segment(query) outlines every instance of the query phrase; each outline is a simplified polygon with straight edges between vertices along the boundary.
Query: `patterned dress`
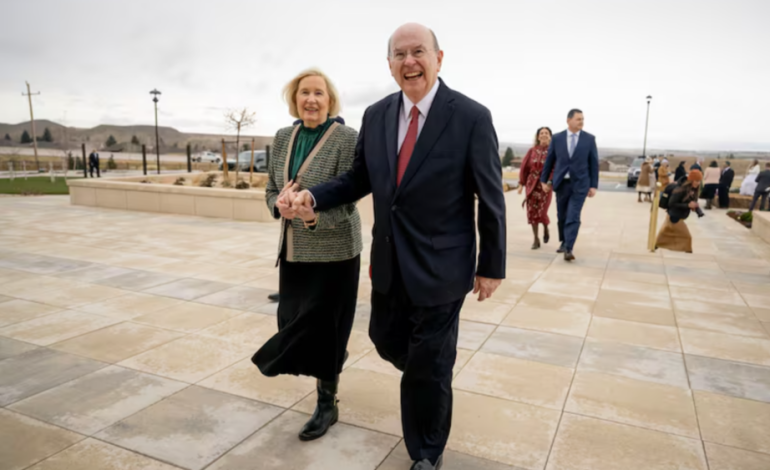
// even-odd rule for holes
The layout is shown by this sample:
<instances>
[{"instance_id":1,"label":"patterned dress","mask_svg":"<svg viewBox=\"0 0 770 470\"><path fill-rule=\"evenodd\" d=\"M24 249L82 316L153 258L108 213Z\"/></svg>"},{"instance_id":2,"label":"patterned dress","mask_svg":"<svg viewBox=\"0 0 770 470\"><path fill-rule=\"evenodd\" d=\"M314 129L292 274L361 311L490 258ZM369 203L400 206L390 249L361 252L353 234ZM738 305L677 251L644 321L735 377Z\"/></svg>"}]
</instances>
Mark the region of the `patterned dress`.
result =
<instances>
[{"instance_id":1,"label":"patterned dress","mask_svg":"<svg viewBox=\"0 0 770 470\"><path fill-rule=\"evenodd\" d=\"M519 174L520 178L520 184L526 188L526 196L522 206L527 205L527 216L529 225L540 224L549 225L550 221L548 215L548 211L552 198L552 191L545 193L540 182L541 173L547 156L548 146L536 146L529 150L523 160Z\"/></svg>"}]
</instances>

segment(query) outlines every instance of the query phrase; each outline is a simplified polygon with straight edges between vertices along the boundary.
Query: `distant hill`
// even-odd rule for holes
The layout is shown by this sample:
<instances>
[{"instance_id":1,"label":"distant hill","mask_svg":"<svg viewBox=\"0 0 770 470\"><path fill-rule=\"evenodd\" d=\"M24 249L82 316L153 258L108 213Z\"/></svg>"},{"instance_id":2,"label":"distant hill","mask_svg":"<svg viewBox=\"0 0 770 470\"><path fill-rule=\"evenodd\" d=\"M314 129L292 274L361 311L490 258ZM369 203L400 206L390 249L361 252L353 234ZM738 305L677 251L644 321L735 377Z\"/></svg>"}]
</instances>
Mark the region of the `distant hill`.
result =
<instances>
[{"instance_id":1,"label":"distant hill","mask_svg":"<svg viewBox=\"0 0 770 470\"><path fill-rule=\"evenodd\" d=\"M35 120L35 126L39 139L47 127L50 131L54 142L51 144L38 140L38 146L42 148L65 148L65 142L69 143L68 147L77 147L84 143L88 146L99 145L105 150L116 152L124 151L129 152L138 152L141 146L131 145L132 137L136 136L141 144L146 144L148 149L155 147L155 127L151 125L123 126L113 125L101 125L88 129L64 126L55 122L47 120ZM170 127L158 126L161 153L184 152L187 144L191 144L194 152L205 150L221 151L221 139L234 140L235 134L192 134L184 133ZM21 135L26 130L31 133L31 126L29 121L17 124L6 124L0 123L0 145L31 146L32 144L20 144ZM263 149L272 142L274 137L241 135L241 144L250 142L254 136L256 149ZM118 144L107 149L105 144L111 134ZM12 138L11 143L2 139L7 134Z\"/></svg>"}]
</instances>

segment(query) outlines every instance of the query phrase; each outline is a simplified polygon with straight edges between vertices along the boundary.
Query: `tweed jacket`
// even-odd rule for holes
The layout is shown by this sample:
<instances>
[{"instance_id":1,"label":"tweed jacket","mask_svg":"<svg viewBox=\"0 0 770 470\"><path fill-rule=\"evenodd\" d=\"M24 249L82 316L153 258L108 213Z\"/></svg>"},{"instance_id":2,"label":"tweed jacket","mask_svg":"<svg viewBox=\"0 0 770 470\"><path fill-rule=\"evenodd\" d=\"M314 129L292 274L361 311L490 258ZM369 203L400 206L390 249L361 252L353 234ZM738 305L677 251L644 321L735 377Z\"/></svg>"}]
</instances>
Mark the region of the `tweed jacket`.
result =
<instances>
[{"instance_id":1,"label":"tweed jacket","mask_svg":"<svg viewBox=\"0 0 770 470\"><path fill-rule=\"evenodd\" d=\"M330 210L318 212L317 225L311 229L305 228L303 221L298 218L290 221L282 219L275 205L281 190L288 180L291 153L300 125L280 129L275 136L268 170L269 176L266 188L266 203L273 217L280 219L282 227L279 242L279 260L284 238L286 242L286 260L290 262L333 262L351 259L360 254L363 248L360 217L355 204L347 204ZM311 152L300 168L295 183L299 184L301 191L325 182L351 169L354 158L358 132L350 127L334 122Z\"/></svg>"}]
</instances>

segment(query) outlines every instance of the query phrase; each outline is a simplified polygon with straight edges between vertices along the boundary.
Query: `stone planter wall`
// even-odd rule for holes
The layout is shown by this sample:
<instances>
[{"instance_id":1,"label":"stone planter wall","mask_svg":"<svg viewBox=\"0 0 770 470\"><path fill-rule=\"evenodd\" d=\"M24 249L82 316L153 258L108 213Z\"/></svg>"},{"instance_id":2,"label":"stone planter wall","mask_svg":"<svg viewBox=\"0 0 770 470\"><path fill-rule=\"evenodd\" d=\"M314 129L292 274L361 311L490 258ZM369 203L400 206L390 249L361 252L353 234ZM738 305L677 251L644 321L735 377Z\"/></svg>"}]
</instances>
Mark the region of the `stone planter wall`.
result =
<instances>
[{"instance_id":1,"label":"stone planter wall","mask_svg":"<svg viewBox=\"0 0 770 470\"><path fill-rule=\"evenodd\" d=\"M176 186L171 184L180 176L190 179L194 177L187 174L163 175L119 178L87 179L68 180L71 204L115 209L210 217L259 222L276 222L267 209L264 190L257 188L242 190L227 188L212 188L193 186ZM363 224L371 226L373 222L372 199L368 197L357 203ZM153 183L140 183L146 179ZM201 175L194 175L197 180Z\"/></svg>"}]
</instances>

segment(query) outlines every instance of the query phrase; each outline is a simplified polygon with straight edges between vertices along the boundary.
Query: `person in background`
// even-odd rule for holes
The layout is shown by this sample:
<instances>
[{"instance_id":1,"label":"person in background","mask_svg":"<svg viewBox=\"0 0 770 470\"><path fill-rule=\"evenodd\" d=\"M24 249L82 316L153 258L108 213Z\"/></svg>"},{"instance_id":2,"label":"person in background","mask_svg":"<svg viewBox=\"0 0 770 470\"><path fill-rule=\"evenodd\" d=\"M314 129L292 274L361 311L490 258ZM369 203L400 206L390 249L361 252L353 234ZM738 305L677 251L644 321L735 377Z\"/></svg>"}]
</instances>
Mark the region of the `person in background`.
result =
<instances>
[{"instance_id":1,"label":"person in background","mask_svg":"<svg viewBox=\"0 0 770 470\"><path fill-rule=\"evenodd\" d=\"M90 177L93 178L94 176L94 171L96 169L97 177L100 177L100 162L99 155L95 149L94 149L89 156L89 169Z\"/></svg>"},{"instance_id":2,"label":"person in background","mask_svg":"<svg viewBox=\"0 0 770 470\"><path fill-rule=\"evenodd\" d=\"M696 160L696 161L690 168L690 170L697 170L701 172L703 172L702 165L701 165L703 162L703 158L701 157Z\"/></svg>"},{"instance_id":3,"label":"person in background","mask_svg":"<svg viewBox=\"0 0 770 470\"><path fill-rule=\"evenodd\" d=\"M719 208L728 208L730 201L729 193L734 179L734 173L729 160L726 161L719 180L719 186L718 190L719 204Z\"/></svg>"},{"instance_id":4,"label":"person in background","mask_svg":"<svg viewBox=\"0 0 770 470\"><path fill-rule=\"evenodd\" d=\"M679 251L692 254L692 237L684 220L689 216L690 212L698 209L698 193L703 174L698 170L691 170L686 180L679 183L672 193L668 205L666 220L657 236L655 248L664 248L674 251Z\"/></svg>"},{"instance_id":5,"label":"person in background","mask_svg":"<svg viewBox=\"0 0 770 470\"><path fill-rule=\"evenodd\" d=\"M657 179L660 184L660 188L661 192L670 182L669 171L669 165L667 162L663 162L657 172Z\"/></svg>"},{"instance_id":6,"label":"person in background","mask_svg":"<svg viewBox=\"0 0 770 470\"><path fill-rule=\"evenodd\" d=\"M346 349L352 329L357 299L361 260L362 242L360 217L354 201L324 211L294 210L292 197L296 190L326 182L349 170L353 164L358 132L331 119L339 113L339 96L331 81L320 71L312 69L295 76L285 88L283 93L291 114L302 122L279 130L274 140L274 150L269 163L266 202L271 214L281 221L278 262L280 266L279 283L280 300L277 312L278 332L253 355L252 361L265 376L302 375L316 378L317 405L314 413L299 433L300 440L306 441L321 438L338 419L337 392L340 374L347 357Z\"/></svg>"},{"instance_id":7,"label":"person in background","mask_svg":"<svg viewBox=\"0 0 770 470\"><path fill-rule=\"evenodd\" d=\"M760 166L759 162L756 158L752 163L747 172L746 176L744 178L740 188L740 195L751 196L755 195L756 183L756 178L760 171Z\"/></svg>"},{"instance_id":8,"label":"person in background","mask_svg":"<svg viewBox=\"0 0 770 470\"><path fill-rule=\"evenodd\" d=\"M268 299L272 302L277 303L280 301L280 292L276 292L268 295ZM345 120L340 116L336 116L331 118L333 120L343 125L345 124ZM293 122L294 127L303 123L302 119L298 119Z\"/></svg>"},{"instance_id":9,"label":"person in background","mask_svg":"<svg viewBox=\"0 0 770 470\"><path fill-rule=\"evenodd\" d=\"M642 204L642 194L646 195L645 196L644 202L651 202L652 187L654 183L652 173L653 171L649 157L642 165L639 178L637 182L636 190L638 194L638 202Z\"/></svg>"},{"instance_id":10,"label":"person in background","mask_svg":"<svg viewBox=\"0 0 770 470\"><path fill-rule=\"evenodd\" d=\"M675 175L674 179L676 183L680 182L683 178L687 176L687 172L685 168L685 161L680 161L675 171ZM663 189L662 187L661 190Z\"/></svg>"},{"instance_id":11,"label":"person in background","mask_svg":"<svg viewBox=\"0 0 770 470\"><path fill-rule=\"evenodd\" d=\"M541 182L546 183L546 192L556 191L559 234L562 243L556 253L564 253L564 260L570 262L575 260L573 249L577 239L581 222L581 214L586 198L592 198L596 195L598 187L599 169L598 151L595 136L582 130L584 126L584 115L580 109L571 109L567 116L568 129L555 135L548 150L548 155L541 176Z\"/></svg>"},{"instance_id":12,"label":"person in background","mask_svg":"<svg viewBox=\"0 0 770 470\"><path fill-rule=\"evenodd\" d=\"M759 209L760 211L765 210L764 208L770 194L770 162L765 163L765 170L758 174L755 180L756 184L755 192L750 206L749 211L753 211L756 204L757 200L761 198ZM766 209L770 211L770 206Z\"/></svg>"},{"instance_id":13,"label":"person in background","mask_svg":"<svg viewBox=\"0 0 770 470\"><path fill-rule=\"evenodd\" d=\"M712 209L712 204L711 202L714 198L719 188L719 177L721 176L718 165L716 160L713 160L706 169L706 171L703 175L703 190L700 195L701 199L706 199L706 209Z\"/></svg>"},{"instance_id":14,"label":"person in background","mask_svg":"<svg viewBox=\"0 0 770 470\"><path fill-rule=\"evenodd\" d=\"M540 249L540 242L538 234L538 225L542 223L544 230L543 242L547 244L550 239L548 210L552 199L552 193L544 191L540 178L553 132L547 127L540 127L536 133L535 144L527 153L522 162L519 174L520 182L518 191L519 195L526 187L526 195L522 205L526 205L528 222L532 227L534 238L532 249Z\"/></svg>"}]
</instances>

